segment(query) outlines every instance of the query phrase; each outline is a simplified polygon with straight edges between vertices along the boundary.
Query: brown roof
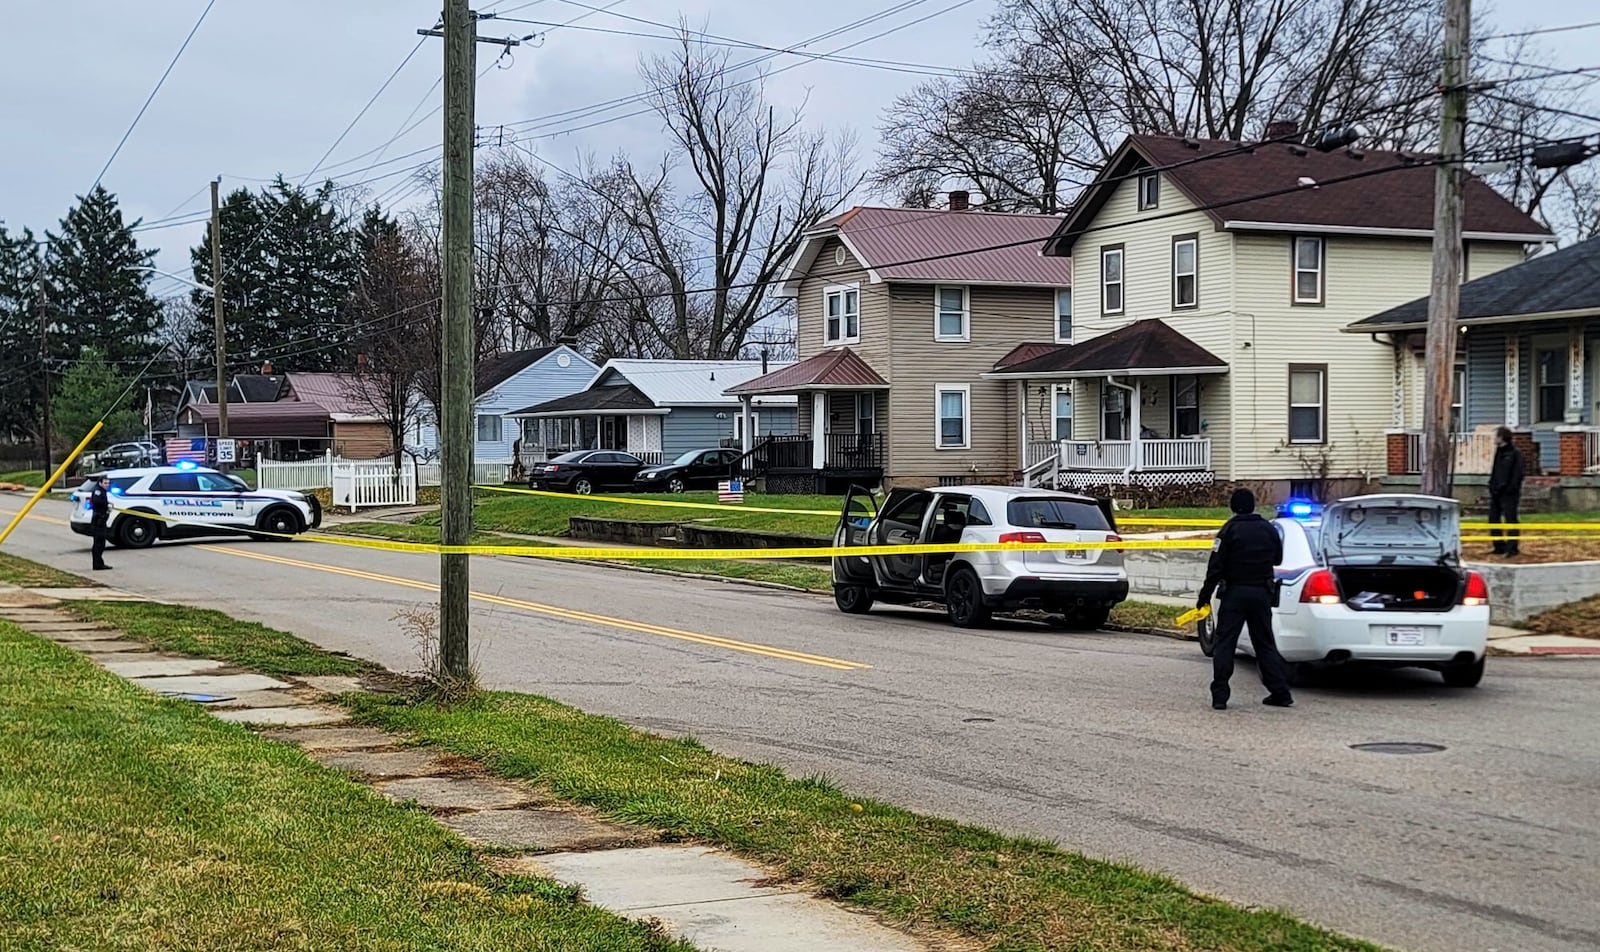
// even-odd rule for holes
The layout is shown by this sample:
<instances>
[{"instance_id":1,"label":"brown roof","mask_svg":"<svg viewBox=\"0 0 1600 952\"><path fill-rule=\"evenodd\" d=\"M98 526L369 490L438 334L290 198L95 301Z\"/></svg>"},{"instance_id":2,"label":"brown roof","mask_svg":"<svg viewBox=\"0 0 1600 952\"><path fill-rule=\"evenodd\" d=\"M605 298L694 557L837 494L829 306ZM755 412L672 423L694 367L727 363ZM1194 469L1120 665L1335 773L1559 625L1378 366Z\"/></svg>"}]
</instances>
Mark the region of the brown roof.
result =
<instances>
[{"instance_id":1,"label":"brown roof","mask_svg":"<svg viewBox=\"0 0 1600 952\"><path fill-rule=\"evenodd\" d=\"M1024 342L1015 347L995 363L994 369L998 370L1007 368L1071 346L1066 344L1043 342Z\"/></svg>"},{"instance_id":2,"label":"brown roof","mask_svg":"<svg viewBox=\"0 0 1600 952\"><path fill-rule=\"evenodd\" d=\"M726 393L736 396L781 393L820 389L881 389L890 386L883 378L848 347L823 352L808 359L729 388Z\"/></svg>"},{"instance_id":3,"label":"brown roof","mask_svg":"<svg viewBox=\"0 0 1600 952\"><path fill-rule=\"evenodd\" d=\"M329 435L330 414L318 404L289 401L270 403L230 404L228 410L229 436L244 438L321 438ZM182 422L199 422L205 425L207 435L217 435L218 406L214 404L191 404L179 415Z\"/></svg>"},{"instance_id":4,"label":"brown roof","mask_svg":"<svg viewBox=\"0 0 1600 952\"><path fill-rule=\"evenodd\" d=\"M1062 220L1059 216L858 206L817 226L797 255L789 278L793 281L811 269L824 240L838 233L879 281L918 283L948 282L977 284L1070 287L1071 263L1040 256L1041 248ZM836 267L831 260L819 264L824 270Z\"/></svg>"},{"instance_id":5,"label":"brown roof","mask_svg":"<svg viewBox=\"0 0 1600 952\"><path fill-rule=\"evenodd\" d=\"M1225 372L1228 364L1158 319L1148 319L1134 322L1109 333L1082 343L1063 347L993 372L1005 376L1080 376L1136 375L1178 372Z\"/></svg>"},{"instance_id":6,"label":"brown roof","mask_svg":"<svg viewBox=\"0 0 1600 952\"><path fill-rule=\"evenodd\" d=\"M1163 136L1133 136L1113 156L1061 226L1048 254L1068 254L1073 239L1085 229L1108 200L1115 185L1140 168L1163 168L1162 176L1204 209L1219 225L1248 230L1248 223L1338 228L1399 230L1432 234L1435 174L1430 154L1344 149L1329 152L1287 143L1244 144L1220 140L1197 140ZM1550 230L1514 206L1481 180L1469 175L1464 188L1464 231L1505 237L1549 236ZM1300 185L1302 177L1320 183L1315 187Z\"/></svg>"},{"instance_id":7,"label":"brown roof","mask_svg":"<svg viewBox=\"0 0 1600 952\"><path fill-rule=\"evenodd\" d=\"M331 414L369 417L381 415L385 400L378 395L383 385L376 380L363 380L359 374L331 373L291 373L287 375L290 391L298 401L316 404ZM373 386L372 396L364 395L369 385Z\"/></svg>"}]
</instances>

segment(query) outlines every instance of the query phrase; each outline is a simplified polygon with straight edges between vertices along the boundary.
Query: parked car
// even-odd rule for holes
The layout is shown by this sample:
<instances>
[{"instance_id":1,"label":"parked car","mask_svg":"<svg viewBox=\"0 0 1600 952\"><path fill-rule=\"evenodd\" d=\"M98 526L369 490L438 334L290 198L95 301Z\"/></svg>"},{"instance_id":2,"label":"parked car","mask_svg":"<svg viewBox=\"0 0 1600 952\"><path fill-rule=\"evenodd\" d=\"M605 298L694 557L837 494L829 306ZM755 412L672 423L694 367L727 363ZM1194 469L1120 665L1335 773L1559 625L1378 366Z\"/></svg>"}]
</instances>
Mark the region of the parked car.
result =
<instances>
[{"instance_id":1,"label":"parked car","mask_svg":"<svg viewBox=\"0 0 1600 952\"><path fill-rule=\"evenodd\" d=\"M1070 627L1091 630L1104 625L1112 608L1127 597L1129 586L1121 552L1113 548L837 557L832 560L836 605L845 614L867 613L876 601L895 603L930 600L943 602L952 623L965 628L984 626L993 611L1035 606L1056 614ZM894 489L881 504L866 490L853 489L845 502L835 537L835 546L971 543L1119 542L1109 501L1061 492L1009 486L963 486L934 489Z\"/></svg>"},{"instance_id":2,"label":"parked car","mask_svg":"<svg viewBox=\"0 0 1600 952\"><path fill-rule=\"evenodd\" d=\"M642 460L626 452L607 450L583 450L560 455L546 462L534 465L529 478L529 488L586 495L598 491L627 489L632 488L635 476L645 465Z\"/></svg>"},{"instance_id":3,"label":"parked car","mask_svg":"<svg viewBox=\"0 0 1600 952\"><path fill-rule=\"evenodd\" d=\"M96 467L102 469L129 468L160 465L161 450L156 444L148 442L126 442L113 445L95 454Z\"/></svg>"},{"instance_id":4,"label":"parked car","mask_svg":"<svg viewBox=\"0 0 1600 952\"><path fill-rule=\"evenodd\" d=\"M1374 494L1340 500L1319 513L1307 503L1283 509L1272 523L1283 538L1284 557L1276 572L1281 588L1274 618L1277 647L1290 664L1362 662L1392 667L1417 666L1438 670L1449 686L1476 687L1484 673L1489 624L1488 589L1482 576L1461 567L1459 503L1450 499L1414 494ZM1214 645L1214 617L1201 621L1198 631L1202 651L1209 657ZM1240 653L1253 653L1247 637L1240 639Z\"/></svg>"},{"instance_id":5,"label":"parked car","mask_svg":"<svg viewBox=\"0 0 1600 952\"><path fill-rule=\"evenodd\" d=\"M162 539L241 534L253 529L279 536L293 535L321 525L322 511L315 496L287 490L252 490L239 478L187 462L176 465L107 471L110 481L111 516L108 525L110 543L118 547L145 548ZM69 521L72 531L84 535L92 534L89 494L98 478L97 473L69 496L73 506Z\"/></svg>"},{"instance_id":6,"label":"parked car","mask_svg":"<svg viewBox=\"0 0 1600 952\"><path fill-rule=\"evenodd\" d=\"M718 449L688 451L671 462L660 466L648 466L634 477L634 488L639 491L663 491L676 494L695 489L716 489L719 481L729 478L731 467L742 455L738 449Z\"/></svg>"}]
</instances>

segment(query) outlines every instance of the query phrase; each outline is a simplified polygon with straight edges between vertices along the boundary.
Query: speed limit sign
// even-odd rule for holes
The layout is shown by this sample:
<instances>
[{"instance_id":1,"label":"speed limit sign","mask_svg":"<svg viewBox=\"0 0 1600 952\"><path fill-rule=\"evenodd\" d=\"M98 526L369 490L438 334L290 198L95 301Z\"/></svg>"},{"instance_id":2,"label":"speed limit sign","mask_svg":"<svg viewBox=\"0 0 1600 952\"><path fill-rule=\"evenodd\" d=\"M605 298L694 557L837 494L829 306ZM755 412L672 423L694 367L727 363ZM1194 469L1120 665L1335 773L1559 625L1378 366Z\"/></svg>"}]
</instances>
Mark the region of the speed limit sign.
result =
<instances>
[{"instance_id":1,"label":"speed limit sign","mask_svg":"<svg viewBox=\"0 0 1600 952\"><path fill-rule=\"evenodd\" d=\"M236 462L236 444L234 439L219 439L217 442L217 450L216 457L218 463L232 463Z\"/></svg>"}]
</instances>

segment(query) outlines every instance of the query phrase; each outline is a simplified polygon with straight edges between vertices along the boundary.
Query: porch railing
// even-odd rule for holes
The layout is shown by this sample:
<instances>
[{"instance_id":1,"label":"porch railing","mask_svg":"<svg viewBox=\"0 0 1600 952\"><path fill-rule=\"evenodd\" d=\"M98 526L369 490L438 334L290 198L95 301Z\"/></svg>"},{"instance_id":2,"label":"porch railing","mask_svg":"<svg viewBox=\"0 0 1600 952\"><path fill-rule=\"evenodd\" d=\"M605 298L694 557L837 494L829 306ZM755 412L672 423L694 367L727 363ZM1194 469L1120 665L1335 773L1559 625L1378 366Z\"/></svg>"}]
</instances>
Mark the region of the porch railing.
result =
<instances>
[{"instance_id":1,"label":"porch railing","mask_svg":"<svg viewBox=\"0 0 1600 952\"><path fill-rule=\"evenodd\" d=\"M747 477L761 475L773 470L815 470L814 441L805 435L776 435L763 438L734 467L735 471ZM828 433L825 437L823 470L856 470L879 469L883 467L883 441L880 433Z\"/></svg>"},{"instance_id":2,"label":"porch railing","mask_svg":"<svg viewBox=\"0 0 1600 952\"><path fill-rule=\"evenodd\" d=\"M1085 472L1160 471L1208 471L1211 467L1211 441L1207 439L1148 439L1135 444L1131 441L1099 441L1067 440L1029 443L1027 468L1031 468L1056 454L1062 470Z\"/></svg>"},{"instance_id":3,"label":"porch railing","mask_svg":"<svg viewBox=\"0 0 1600 952\"><path fill-rule=\"evenodd\" d=\"M1494 439L1492 430L1451 434L1454 447L1454 472L1459 475L1485 475L1491 472L1494 456ZM1406 436L1406 473L1410 475L1420 474L1427 443L1427 434L1420 431L1407 431Z\"/></svg>"}]
</instances>

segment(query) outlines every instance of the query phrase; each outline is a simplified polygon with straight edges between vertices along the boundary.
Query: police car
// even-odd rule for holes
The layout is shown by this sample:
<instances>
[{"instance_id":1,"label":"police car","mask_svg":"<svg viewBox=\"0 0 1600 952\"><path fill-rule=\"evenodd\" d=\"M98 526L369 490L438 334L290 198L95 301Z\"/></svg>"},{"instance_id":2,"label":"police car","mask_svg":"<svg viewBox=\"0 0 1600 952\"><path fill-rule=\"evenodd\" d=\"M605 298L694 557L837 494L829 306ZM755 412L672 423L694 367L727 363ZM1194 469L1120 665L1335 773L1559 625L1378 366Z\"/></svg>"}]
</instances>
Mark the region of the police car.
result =
<instances>
[{"instance_id":1,"label":"police car","mask_svg":"<svg viewBox=\"0 0 1600 952\"><path fill-rule=\"evenodd\" d=\"M317 498L299 492L279 490L253 490L240 478L184 461L176 465L112 470L90 476L85 484L69 496L74 507L70 519L72 531L84 535L92 534L89 498L94 484L102 474L110 479L111 514L108 524L108 539L113 545L129 548L146 548L158 540L218 535L247 534L252 529L283 536L297 534L320 525L322 514Z\"/></svg>"}]
</instances>

